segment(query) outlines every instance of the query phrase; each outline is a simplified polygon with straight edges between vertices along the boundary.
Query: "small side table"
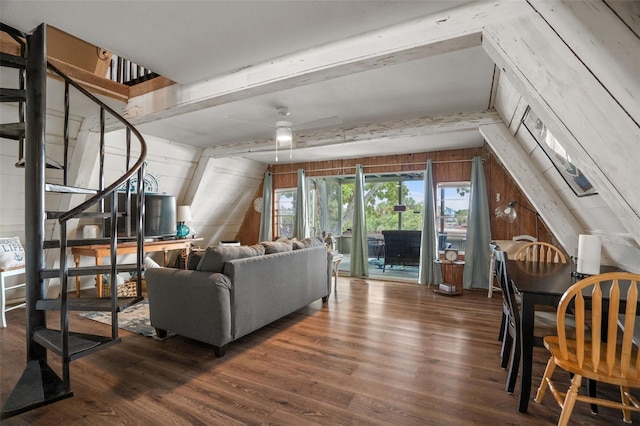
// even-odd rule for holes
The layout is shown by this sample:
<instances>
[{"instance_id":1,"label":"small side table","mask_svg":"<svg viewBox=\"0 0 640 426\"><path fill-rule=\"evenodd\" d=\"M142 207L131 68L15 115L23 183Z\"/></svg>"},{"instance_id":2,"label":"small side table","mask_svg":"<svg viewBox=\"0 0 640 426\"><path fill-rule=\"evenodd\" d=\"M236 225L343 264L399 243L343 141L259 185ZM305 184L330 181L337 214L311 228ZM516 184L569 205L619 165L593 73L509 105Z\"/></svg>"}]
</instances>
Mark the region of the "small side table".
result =
<instances>
[{"instance_id":1,"label":"small side table","mask_svg":"<svg viewBox=\"0 0 640 426\"><path fill-rule=\"evenodd\" d=\"M344 256L343 255L338 253L334 253L332 256L332 272L334 276L334 292L337 292L338 272L339 265L341 261L342 261Z\"/></svg>"},{"instance_id":2,"label":"small side table","mask_svg":"<svg viewBox=\"0 0 640 426\"><path fill-rule=\"evenodd\" d=\"M442 270L444 280L445 272L451 279L451 283L443 283L443 285L451 286L452 290L450 291L444 289L439 286L433 290L434 292L440 294L450 296L455 296L463 294L463 289L462 282L454 282L455 276L455 267L459 266L463 266L466 262L460 260L451 262L446 260L435 260L434 263L440 265Z\"/></svg>"}]
</instances>

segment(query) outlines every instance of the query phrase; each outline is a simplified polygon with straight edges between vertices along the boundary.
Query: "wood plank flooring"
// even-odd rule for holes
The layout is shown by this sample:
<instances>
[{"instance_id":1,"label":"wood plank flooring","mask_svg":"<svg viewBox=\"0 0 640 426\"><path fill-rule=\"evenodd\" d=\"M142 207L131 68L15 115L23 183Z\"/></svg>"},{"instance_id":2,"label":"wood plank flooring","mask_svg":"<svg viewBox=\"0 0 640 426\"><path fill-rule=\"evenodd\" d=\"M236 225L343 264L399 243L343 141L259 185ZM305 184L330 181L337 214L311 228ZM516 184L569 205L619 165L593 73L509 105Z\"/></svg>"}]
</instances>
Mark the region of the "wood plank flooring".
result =
<instances>
[{"instance_id":1,"label":"wood plank flooring","mask_svg":"<svg viewBox=\"0 0 640 426\"><path fill-rule=\"evenodd\" d=\"M506 372L499 367L500 344L497 339L501 309L500 293L488 300L486 291L472 290L459 297L436 296L430 288L415 284L351 279L340 277L337 290L326 305L316 302L230 345L224 358L216 359L210 346L179 336L160 341L121 330L123 343L71 363L71 378L74 397L6 420L5 425L91 424L175 425L250 424L333 425L550 425L557 423L559 408L549 394L540 405L531 400L528 414L517 413L519 386L513 396L504 392ZM8 328L0 330L0 399L4 401L22 372L26 358L24 310L15 310L7 314ZM600 416L592 417L586 404L577 404L571 424L623 424L620 411L600 407ZM73 330L108 335L110 327L72 314L70 318ZM546 350L536 347L532 395L538 386L547 358ZM56 355L50 355L49 364L59 373L60 364ZM599 386L599 393L617 395L617 389ZM51 314L48 321L53 327L59 321Z\"/></svg>"}]
</instances>

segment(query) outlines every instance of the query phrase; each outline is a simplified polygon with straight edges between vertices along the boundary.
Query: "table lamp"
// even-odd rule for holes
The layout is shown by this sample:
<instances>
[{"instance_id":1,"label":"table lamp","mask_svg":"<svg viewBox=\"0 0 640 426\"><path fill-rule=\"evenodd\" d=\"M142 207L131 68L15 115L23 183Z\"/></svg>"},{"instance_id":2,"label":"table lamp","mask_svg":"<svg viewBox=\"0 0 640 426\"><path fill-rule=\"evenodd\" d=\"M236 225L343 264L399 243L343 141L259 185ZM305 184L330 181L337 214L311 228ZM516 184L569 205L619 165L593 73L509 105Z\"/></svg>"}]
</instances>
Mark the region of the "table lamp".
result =
<instances>
[{"instance_id":1,"label":"table lamp","mask_svg":"<svg viewBox=\"0 0 640 426\"><path fill-rule=\"evenodd\" d=\"M176 234L178 238L186 238L189 234L190 228L184 223L192 220L190 206L178 206L176 215L178 224L177 225L177 230Z\"/></svg>"},{"instance_id":2,"label":"table lamp","mask_svg":"<svg viewBox=\"0 0 640 426\"><path fill-rule=\"evenodd\" d=\"M580 276L596 275L600 273L601 253L601 240L600 236L592 235L580 234L578 244L578 252L576 273Z\"/></svg>"}]
</instances>

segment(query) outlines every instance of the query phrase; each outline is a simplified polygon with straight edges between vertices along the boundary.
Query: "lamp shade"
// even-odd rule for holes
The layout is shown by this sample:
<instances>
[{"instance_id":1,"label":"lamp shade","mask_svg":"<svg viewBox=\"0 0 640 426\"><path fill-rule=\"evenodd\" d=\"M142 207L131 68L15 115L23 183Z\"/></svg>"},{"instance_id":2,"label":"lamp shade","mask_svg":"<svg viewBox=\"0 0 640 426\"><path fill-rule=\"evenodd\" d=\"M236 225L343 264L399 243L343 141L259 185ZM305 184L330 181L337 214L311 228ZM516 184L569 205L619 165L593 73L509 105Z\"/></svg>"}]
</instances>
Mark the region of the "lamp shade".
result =
<instances>
[{"instance_id":1,"label":"lamp shade","mask_svg":"<svg viewBox=\"0 0 640 426\"><path fill-rule=\"evenodd\" d=\"M190 207L191 206L185 205L181 206L177 207L176 219L177 217L177 222L184 222L191 221L192 219Z\"/></svg>"},{"instance_id":2,"label":"lamp shade","mask_svg":"<svg viewBox=\"0 0 640 426\"><path fill-rule=\"evenodd\" d=\"M601 246L601 240L600 236L580 234L579 236L578 247L578 255L576 271L581 274L592 275L600 274Z\"/></svg>"}]
</instances>

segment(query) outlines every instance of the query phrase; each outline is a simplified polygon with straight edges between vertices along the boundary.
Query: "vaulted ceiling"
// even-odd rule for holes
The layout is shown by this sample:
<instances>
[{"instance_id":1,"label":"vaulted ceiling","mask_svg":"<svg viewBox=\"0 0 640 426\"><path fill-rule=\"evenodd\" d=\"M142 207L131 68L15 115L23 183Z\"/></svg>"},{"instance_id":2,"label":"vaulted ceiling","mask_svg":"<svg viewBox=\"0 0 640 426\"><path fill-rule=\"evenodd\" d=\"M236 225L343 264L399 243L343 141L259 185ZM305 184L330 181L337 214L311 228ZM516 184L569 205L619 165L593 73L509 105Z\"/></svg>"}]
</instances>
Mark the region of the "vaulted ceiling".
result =
<instances>
[{"instance_id":1,"label":"vaulted ceiling","mask_svg":"<svg viewBox=\"0 0 640 426\"><path fill-rule=\"evenodd\" d=\"M143 133L202 148L211 148L212 155L240 155L268 163L274 162L273 125L282 118L277 111L277 106L289 107L295 142L300 142L293 158L281 154L280 161L303 161L480 146L484 142L475 125L467 121L482 118L491 105L494 65L481 46L479 31L473 31L471 12L461 13L456 7L472 2L484 7L486 2L453 1L150 1L32 2L2 0L3 21L27 32L43 22L154 70L179 84L152 99L144 97L125 110ZM429 30L440 38L420 47L412 38ZM445 130L433 132L431 126L438 122L447 123ZM427 127L426 131L399 130Z\"/></svg>"}]
</instances>

